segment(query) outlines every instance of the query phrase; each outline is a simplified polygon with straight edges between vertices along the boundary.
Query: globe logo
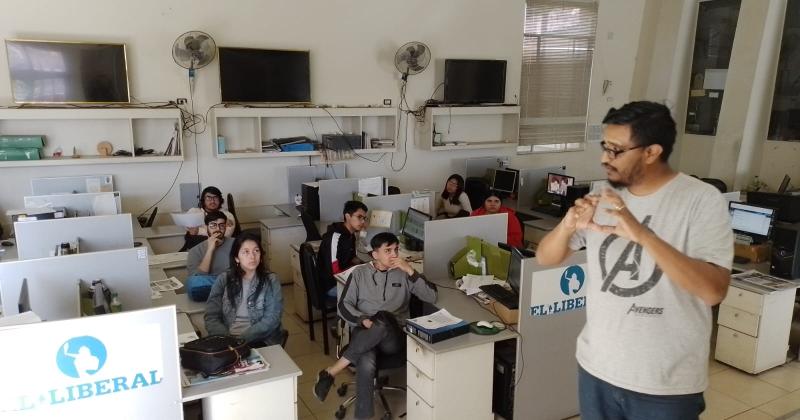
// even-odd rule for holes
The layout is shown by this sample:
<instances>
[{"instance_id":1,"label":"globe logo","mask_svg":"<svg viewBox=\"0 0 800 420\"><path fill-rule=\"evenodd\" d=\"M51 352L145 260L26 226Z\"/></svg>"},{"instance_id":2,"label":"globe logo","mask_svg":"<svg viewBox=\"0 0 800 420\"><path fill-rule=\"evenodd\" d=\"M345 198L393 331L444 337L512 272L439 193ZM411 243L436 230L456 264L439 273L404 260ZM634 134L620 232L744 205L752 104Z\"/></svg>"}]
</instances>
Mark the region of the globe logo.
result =
<instances>
[{"instance_id":1,"label":"globe logo","mask_svg":"<svg viewBox=\"0 0 800 420\"><path fill-rule=\"evenodd\" d=\"M574 265L567 268L562 274L560 282L560 287L563 294L568 296L579 292L584 284L585 276L584 270L579 265Z\"/></svg>"},{"instance_id":2,"label":"globe logo","mask_svg":"<svg viewBox=\"0 0 800 420\"><path fill-rule=\"evenodd\" d=\"M95 337L87 336L79 336L67 340L58 350L56 356L56 362L60 371L67 376L78 379L86 378L97 373L103 366L107 357L107 351L105 345Z\"/></svg>"}]
</instances>

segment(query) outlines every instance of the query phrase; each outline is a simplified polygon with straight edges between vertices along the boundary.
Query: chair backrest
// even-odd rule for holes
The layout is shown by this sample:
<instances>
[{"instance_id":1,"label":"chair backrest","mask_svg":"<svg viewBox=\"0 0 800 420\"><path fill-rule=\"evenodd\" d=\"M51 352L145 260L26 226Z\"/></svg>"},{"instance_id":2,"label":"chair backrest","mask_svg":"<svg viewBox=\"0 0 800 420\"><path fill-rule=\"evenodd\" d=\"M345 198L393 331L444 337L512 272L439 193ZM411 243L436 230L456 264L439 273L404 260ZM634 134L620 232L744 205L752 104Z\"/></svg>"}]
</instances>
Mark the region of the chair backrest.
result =
<instances>
[{"instance_id":1,"label":"chair backrest","mask_svg":"<svg viewBox=\"0 0 800 420\"><path fill-rule=\"evenodd\" d=\"M713 178L699 178L703 181L715 187L722 193L726 193L727 191L727 186L722 180Z\"/></svg>"},{"instance_id":2,"label":"chair backrest","mask_svg":"<svg viewBox=\"0 0 800 420\"><path fill-rule=\"evenodd\" d=\"M475 210L483 206L485 200L490 190L488 182L484 178L474 177L468 177L465 181L464 191L468 195L472 209Z\"/></svg>"},{"instance_id":3,"label":"chair backrest","mask_svg":"<svg viewBox=\"0 0 800 420\"><path fill-rule=\"evenodd\" d=\"M306 290L310 298L312 307L320 310L325 303L323 295L324 291L320 289L319 272L317 258L317 254L309 242L301 243L299 252L300 256L301 273Z\"/></svg>"},{"instance_id":4,"label":"chair backrest","mask_svg":"<svg viewBox=\"0 0 800 420\"><path fill-rule=\"evenodd\" d=\"M296 206L296 209L300 212L300 216L307 235L305 240L306 242L313 241L317 241L322 239L321 235L311 215L307 212L303 206Z\"/></svg>"},{"instance_id":5,"label":"chair backrest","mask_svg":"<svg viewBox=\"0 0 800 420\"><path fill-rule=\"evenodd\" d=\"M142 227L152 227L154 220L157 214L158 208L156 207L154 207L151 213L144 226Z\"/></svg>"},{"instance_id":6,"label":"chair backrest","mask_svg":"<svg viewBox=\"0 0 800 420\"><path fill-rule=\"evenodd\" d=\"M388 195L394 195L401 194L401 191L399 187L393 186L388 186L387 191Z\"/></svg>"},{"instance_id":7,"label":"chair backrest","mask_svg":"<svg viewBox=\"0 0 800 420\"><path fill-rule=\"evenodd\" d=\"M241 227L239 223L239 219L236 213L234 200L232 194L228 192L226 200L228 211L234 216L235 220L235 225L233 233L233 237L238 237L241 232Z\"/></svg>"}]
</instances>

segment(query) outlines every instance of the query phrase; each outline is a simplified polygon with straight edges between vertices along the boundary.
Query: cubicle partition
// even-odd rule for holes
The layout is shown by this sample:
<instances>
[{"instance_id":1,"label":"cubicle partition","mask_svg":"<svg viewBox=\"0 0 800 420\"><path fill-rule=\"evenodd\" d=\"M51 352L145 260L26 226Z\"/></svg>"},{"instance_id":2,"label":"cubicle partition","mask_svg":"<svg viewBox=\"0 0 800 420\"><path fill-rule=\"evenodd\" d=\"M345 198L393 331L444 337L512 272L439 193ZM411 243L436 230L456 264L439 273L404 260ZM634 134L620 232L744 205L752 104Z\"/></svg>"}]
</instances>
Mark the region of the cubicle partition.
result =
<instances>
[{"instance_id":1,"label":"cubicle partition","mask_svg":"<svg viewBox=\"0 0 800 420\"><path fill-rule=\"evenodd\" d=\"M535 258L524 259L522 264L518 330L522 338L517 340L516 379L514 411L514 418L539 420L567 418L578 414L576 344L577 338L585 323L586 317L585 309L586 253L582 251L574 254L557 267L545 267L538 264Z\"/></svg>"},{"instance_id":2,"label":"cubicle partition","mask_svg":"<svg viewBox=\"0 0 800 420\"><path fill-rule=\"evenodd\" d=\"M534 206L535 194L544 186L548 173L565 174L566 166L554 166L550 167L529 169L521 169L519 173L517 201L517 210L528 211Z\"/></svg>"},{"instance_id":3,"label":"cubicle partition","mask_svg":"<svg viewBox=\"0 0 800 420\"><path fill-rule=\"evenodd\" d=\"M429 221L425 223L424 244L424 262L425 274L428 278L437 279L448 278L448 264L451 258L466 245L465 235L478 237L492 244L507 241L507 214L501 214Z\"/></svg>"},{"instance_id":4,"label":"cubicle partition","mask_svg":"<svg viewBox=\"0 0 800 420\"><path fill-rule=\"evenodd\" d=\"M346 165L343 163L337 163L333 164L325 164L311 165L293 166L287 167L288 197L287 203L294 203L294 198L298 195L302 193L302 184L308 182L315 182L319 180L334 179L342 179L346 178Z\"/></svg>"},{"instance_id":5,"label":"cubicle partition","mask_svg":"<svg viewBox=\"0 0 800 420\"><path fill-rule=\"evenodd\" d=\"M132 218L130 214L118 214L114 215L97 216L18 222L14 226L19 259L24 260L49 257L54 249L62 242L73 242L78 239L81 253L130 248L134 246Z\"/></svg>"},{"instance_id":6,"label":"cubicle partition","mask_svg":"<svg viewBox=\"0 0 800 420\"><path fill-rule=\"evenodd\" d=\"M84 176L56 177L35 178L31 179L31 191L33 196L42 195L65 194L87 193L110 192L114 191L113 180L113 175L86 175Z\"/></svg>"},{"instance_id":7,"label":"cubicle partition","mask_svg":"<svg viewBox=\"0 0 800 420\"><path fill-rule=\"evenodd\" d=\"M99 193L59 194L46 195L24 196L24 206L26 209L33 208L41 208L62 207L66 208L69 216L92 216L117 214L121 213L121 201L119 192L103 192Z\"/></svg>"},{"instance_id":8,"label":"cubicle partition","mask_svg":"<svg viewBox=\"0 0 800 420\"><path fill-rule=\"evenodd\" d=\"M347 201L352 200L353 193L358 192L359 179L355 178L340 179L322 180L318 181L319 189L320 221L327 222L336 222L342 220L342 212L344 205Z\"/></svg>"},{"instance_id":9,"label":"cubicle partition","mask_svg":"<svg viewBox=\"0 0 800 420\"><path fill-rule=\"evenodd\" d=\"M0 296L4 315L19 314L18 305L22 291L23 280L27 280L28 298L32 310L45 320L68 319L80 314L76 311L79 306L78 284L80 279L89 284L95 280L102 279L111 290L118 293L124 310L144 309L151 306L151 297L147 249L142 247L132 248L29 260L14 261L0 264Z\"/></svg>"}]
</instances>

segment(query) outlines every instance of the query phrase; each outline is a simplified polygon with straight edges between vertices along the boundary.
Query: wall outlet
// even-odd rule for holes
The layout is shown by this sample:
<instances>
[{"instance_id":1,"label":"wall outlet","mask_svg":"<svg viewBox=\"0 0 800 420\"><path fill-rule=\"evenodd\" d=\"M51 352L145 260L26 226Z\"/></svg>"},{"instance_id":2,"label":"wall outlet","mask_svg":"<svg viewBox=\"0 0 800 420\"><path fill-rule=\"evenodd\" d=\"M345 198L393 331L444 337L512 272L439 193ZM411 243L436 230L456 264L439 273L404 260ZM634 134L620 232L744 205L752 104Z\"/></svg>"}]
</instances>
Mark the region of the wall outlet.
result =
<instances>
[{"instance_id":1,"label":"wall outlet","mask_svg":"<svg viewBox=\"0 0 800 420\"><path fill-rule=\"evenodd\" d=\"M185 98L177 98L176 101L177 104L180 105L185 105L187 103L187 99Z\"/></svg>"},{"instance_id":2,"label":"wall outlet","mask_svg":"<svg viewBox=\"0 0 800 420\"><path fill-rule=\"evenodd\" d=\"M392 100L387 98L388 99L383 99L383 105L386 106L391 106L392 102Z\"/></svg>"}]
</instances>

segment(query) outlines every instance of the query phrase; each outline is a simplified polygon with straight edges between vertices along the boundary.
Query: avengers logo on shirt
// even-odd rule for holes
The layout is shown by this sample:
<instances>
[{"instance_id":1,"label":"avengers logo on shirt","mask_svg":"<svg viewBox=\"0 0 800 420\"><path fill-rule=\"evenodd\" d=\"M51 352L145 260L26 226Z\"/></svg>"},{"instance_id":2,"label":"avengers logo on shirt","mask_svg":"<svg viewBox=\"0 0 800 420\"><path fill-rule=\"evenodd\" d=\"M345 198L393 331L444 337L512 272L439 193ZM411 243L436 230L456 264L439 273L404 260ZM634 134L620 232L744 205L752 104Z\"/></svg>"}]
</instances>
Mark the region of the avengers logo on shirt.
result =
<instances>
[{"instance_id":1,"label":"avengers logo on shirt","mask_svg":"<svg viewBox=\"0 0 800 420\"><path fill-rule=\"evenodd\" d=\"M599 249L599 263L603 280L601 291L608 292L621 297L635 297L644 294L654 287L662 277L662 271L654 262L652 272L648 275L640 271L642 259L642 248L639 244L629 241L618 255L616 261L612 261L614 252L610 250L617 240L626 241L615 234L610 234L602 243ZM653 216L649 215L641 222L646 228Z\"/></svg>"}]
</instances>

